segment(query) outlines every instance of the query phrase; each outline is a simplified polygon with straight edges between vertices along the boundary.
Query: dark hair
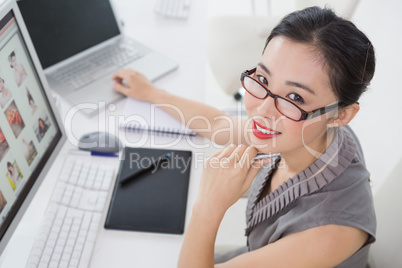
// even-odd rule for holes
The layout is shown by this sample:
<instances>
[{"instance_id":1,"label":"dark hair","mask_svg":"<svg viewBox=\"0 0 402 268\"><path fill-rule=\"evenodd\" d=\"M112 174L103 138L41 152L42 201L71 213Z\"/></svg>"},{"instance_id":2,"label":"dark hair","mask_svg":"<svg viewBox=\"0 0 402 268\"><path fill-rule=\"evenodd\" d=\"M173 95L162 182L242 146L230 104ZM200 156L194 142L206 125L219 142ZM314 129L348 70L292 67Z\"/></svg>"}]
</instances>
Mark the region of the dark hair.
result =
<instances>
[{"instance_id":1,"label":"dark hair","mask_svg":"<svg viewBox=\"0 0 402 268\"><path fill-rule=\"evenodd\" d=\"M28 100L29 104L31 100L34 102L33 98L28 89L26 88Z\"/></svg>"},{"instance_id":2,"label":"dark hair","mask_svg":"<svg viewBox=\"0 0 402 268\"><path fill-rule=\"evenodd\" d=\"M48 126L42 118L39 118L38 120L39 132L42 137L43 137L43 136L46 132L48 130ZM40 122L42 122L43 126L43 127L40 126Z\"/></svg>"},{"instance_id":3,"label":"dark hair","mask_svg":"<svg viewBox=\"0 0 402 268\"><path fill-rule=\"evenodd\" d=\"M9 62L11 63L12 61L12 57L15 57L16 56L14 51L12 51L8 57ZM13 67L10 63L10 67L13 68Z\"/></svg>"},{"instance_id":4,"label":"dark hair","mask_svg":"<svg viewBox=\"0 0 402 268\"><path fill-rule=\"evenodd\" d=\"M375 67L375 58L374 49L370 41L353 23L338 16L330 9L317 7L310 7L303 10L297 11L290 14L283 18L281 22L273 29L266 42L264 49L273 38L277 36L282 36L296 42L312 45L316 49L328 71L331 87L337 97L341 107L344 107L356 103L361 95L366 89L374 75Z\"/></svg>"}]
</instances>

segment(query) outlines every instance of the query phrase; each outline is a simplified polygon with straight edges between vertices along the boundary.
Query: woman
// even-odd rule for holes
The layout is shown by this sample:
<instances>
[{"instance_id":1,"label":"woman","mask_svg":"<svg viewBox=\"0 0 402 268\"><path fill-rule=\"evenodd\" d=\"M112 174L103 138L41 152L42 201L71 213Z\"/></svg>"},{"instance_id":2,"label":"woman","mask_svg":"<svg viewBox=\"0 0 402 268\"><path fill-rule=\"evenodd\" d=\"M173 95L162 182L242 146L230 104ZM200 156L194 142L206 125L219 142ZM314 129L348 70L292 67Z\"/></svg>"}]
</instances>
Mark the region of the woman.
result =
<instances>
[{"instance_id":1,"label":"woman","mask_svg":"<svg viewBox=\"0 0 402 268\"><path fill-rule=\"evenodd\" d=\"M28 89L27 87L26 89L27 95L29 106L30 104L31 110L32 108L31 114L34 114L38 107L35 103L31 94Z\"/></svg>"},{"instance_id":2,"label":"woman","mask_svg":"<svg viewBox=\"0 0 402 268\"><path fill-rule=\"evenodd\" d=\"M13 190L15 190L21 180L21 178L19 170L17 165L15 163L15 166L9 162L7 162L7 168L9 175L8 180L9 178L9 182Z\"/></svg>"},{"instance_id":3,"label":"woman","mask_svg":"<svg viewBox=\"0 0 402 268\"><path fill-rule=\"evenodd\" d=\"M10 64L10 67L14 69L14 76L17 86L20 86L27 76L26 70L25 69L23 65L17 62L16 55L14 51L9 55L8 59Z\"/></svg>"},{"instance_id":4,"label":"woman","mask_svg":"<svg viewBox=\"0 0 402 268\"><path fill-rule=\"evenodd\" d=\"M350 22L336 16L331 10L314 7L287 15L269 35L260 61L255 68L245 71L240 78L247 92L244 100L249 118L243 125L246 135L235 131L233 141L241 141L239 146L230 146L214 154L208 161L203 173L201 184L179 258L179 267L214 267L214 242L219 225L227 209L234 203L250 188L248 206L246 211L248 248L236 257L215 266L224 267L367 267L369 245L374 242L376 224L368 173L364 165L364 160L358 140L347 125L359 111L358 99L365 90L373 76L375 67L374 49L367 37ZM217 137L214 141L223 145L230 139L229 133L213 136L214 131L228 127L228 121L215 120L222 112L198 103L180 98L157 89L139 74L129 70L122 70L115 74L115 89L128 96L153 103L168 103L178 105L188 121L193 116L204 114L212 125L212 131L199 133L208 138ZM268 159L253 161L257 153L282 155ZM195 130L203 128L202 122L194 122L189 126ZM122 86L123 79L128 86Z\"/></svg>"},{"instance_id":5,"label":"woman","mask_svg":"<svg viewBox=\"0 0 402 268\"><path fill-rule=\"evenodd\" d=\"M12 95L11 93L5 85L5 83L4 79L0 77L0 104L3 109L5 106L12 97Z\"/></svg>"},{"instance_id":6,"label":"woman","mask_svg":"<svg viewBox=\"0 0 402 268\"><path fill-rule=\"evenodd\" d=\"M43 138L49 127L49 125L45 123L45 121L41 118L38 119L39 133L40 137Z\"/></svg>"}]
</instances>

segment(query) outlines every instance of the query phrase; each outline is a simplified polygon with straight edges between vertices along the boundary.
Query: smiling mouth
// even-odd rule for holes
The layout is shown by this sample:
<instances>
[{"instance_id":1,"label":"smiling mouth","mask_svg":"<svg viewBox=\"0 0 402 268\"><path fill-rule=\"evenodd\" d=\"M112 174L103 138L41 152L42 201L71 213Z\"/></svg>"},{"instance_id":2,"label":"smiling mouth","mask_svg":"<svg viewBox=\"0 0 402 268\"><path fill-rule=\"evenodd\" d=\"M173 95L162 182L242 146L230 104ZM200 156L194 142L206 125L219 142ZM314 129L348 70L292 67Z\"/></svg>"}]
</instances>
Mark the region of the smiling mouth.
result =
<instances>
[{"instance_id":1,"label":"smiling mouth","mask_svg":"<svg viewBox=\"0 0 402 268\"><path fill-rule=\"evenodd\" d=\"M280 132L273 130L267 127L265 127L261 125L255 121L254 122L255 126L257 130L265 134L270 134L272 135L277 134L281 134Z\"/></svg>"},{"instance_id":2,"label":"smiling mouth","mask_svg":"<svg viewBox=\"0 0 402 268\"><path fill-rule=\"evenodd\" d=\"M269 134L273 135L276 134L280 134L280 132L275 131L271 131L263 128L261 127L257 124L256 125L256 129L261 132L265 134Z\"/></svg>"},{"instance_id":3,"label":"smiling mouth","mask_svg":"<svg viewBox=\"0 0 402 268\"><path fill-rule=\"evenodd\" d=\"M281 134L281 132L276 131L263 126L254 121L253 128L253 132L256 137L262 139L269 139L273 137Z\"/></svg>"}]
</instances>

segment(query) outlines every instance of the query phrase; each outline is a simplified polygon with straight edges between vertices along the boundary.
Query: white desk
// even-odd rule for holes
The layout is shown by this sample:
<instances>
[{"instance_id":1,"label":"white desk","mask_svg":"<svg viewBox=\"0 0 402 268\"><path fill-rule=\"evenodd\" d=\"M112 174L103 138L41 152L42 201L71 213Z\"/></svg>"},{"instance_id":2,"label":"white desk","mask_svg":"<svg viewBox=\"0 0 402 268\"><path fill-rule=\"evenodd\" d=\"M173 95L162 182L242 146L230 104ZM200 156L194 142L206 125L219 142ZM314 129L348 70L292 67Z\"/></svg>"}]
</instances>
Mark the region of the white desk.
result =
<instances>
[{"instance_id":1,"label":"white desk","mask_svg":"<svg viewBox=\"0 0 402 268\"><path fill-rule=\"evenodd\" d=\"M164 19L155 15L154 10L155 2L147 0L115 0L115 7L118 14L125 24L125 31L127 35L138 40L178 61L180 65L178 70L159 80L154 84L171 92L190 99L204 100L205 62L205 35L206 1L192 1L191 12L187 20L180 20ZM59 104L61 116L64 122L68 136L68 140L37 194L10 242L0 259L0 267L24 267L27 258L36 233L38 229L58 173L67 151L75 146L78 138L85 133L92 131L116 130L117 117L124 111L125 100L115 103L116 109L112 111L108 110L90 118L75 112L63 101ZM178 256L183 238L183 235L174 235L134 232L111 231L101 228L93 253L91 267L101 268L106 267L176 267ZM198 137L189 142L185 140L178 143L175 148L192 150L194 158L191 175L187 208L186 227L188 223L192 207L197 191L202 170L203 149L192 146L190 142L203 143L203 139ZM168 138L158 138L159 143L168 142ZM115 159L110 159L117 169L119 162ZM129 134L135 141L135 136L141 134ZM153 140L149 139L145 145L150 145Z\"/></svg>"}]
</instances>

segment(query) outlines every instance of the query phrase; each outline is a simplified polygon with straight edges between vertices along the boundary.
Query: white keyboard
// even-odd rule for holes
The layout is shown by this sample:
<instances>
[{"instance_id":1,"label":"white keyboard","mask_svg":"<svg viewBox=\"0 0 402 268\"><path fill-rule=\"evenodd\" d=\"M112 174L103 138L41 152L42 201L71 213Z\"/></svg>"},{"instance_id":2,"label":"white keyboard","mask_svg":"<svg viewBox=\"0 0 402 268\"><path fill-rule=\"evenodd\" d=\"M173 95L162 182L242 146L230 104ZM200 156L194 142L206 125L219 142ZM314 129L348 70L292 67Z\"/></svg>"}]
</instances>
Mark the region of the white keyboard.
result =
<instances>
[{"instance_id":1,"label":"white keyboard","mask_svg":"<svg viewBox=\"0 0 402 268\"><path fill-rule=\"evenodd\" d=\"M190 10L191 2L191 0L157 0L155 8L155 12L159 15L166 17L181 19L184 19L188 18Z\"/></svg>"},{"instance_id":2,"label":"white keyboard","mask_svg":"<svg viewBox=\"0 0 402 268\"><path fill-rule=\"evenodd\" d=\"M88 267L94 245L98 231L101 225L101 219L114 175L114 168L96 163L85 163L69 155L66 161L53 193L51 201L47 209L40 232L35 241L28 260L26 267Z\"/></svg>"},{"instance_id":3,"label":"white keyboard","mask_svg":"<svg viewBox=\"0 0 402 268\"><path fill-rule=\"evenodd\" d=\"M134 45L130 39L125 39L118 45L111 45L91 54L75 63L59 69L52 76L57 82L64 84L69 84L74 89L78 89L90 83L91 82L100 78L111 72L116 71L121 67L142 57L144 54L134 48Z\"/></svg>"}]
</instances>

